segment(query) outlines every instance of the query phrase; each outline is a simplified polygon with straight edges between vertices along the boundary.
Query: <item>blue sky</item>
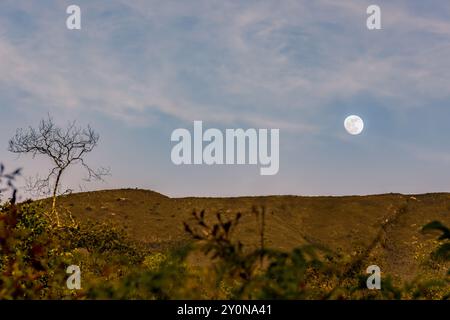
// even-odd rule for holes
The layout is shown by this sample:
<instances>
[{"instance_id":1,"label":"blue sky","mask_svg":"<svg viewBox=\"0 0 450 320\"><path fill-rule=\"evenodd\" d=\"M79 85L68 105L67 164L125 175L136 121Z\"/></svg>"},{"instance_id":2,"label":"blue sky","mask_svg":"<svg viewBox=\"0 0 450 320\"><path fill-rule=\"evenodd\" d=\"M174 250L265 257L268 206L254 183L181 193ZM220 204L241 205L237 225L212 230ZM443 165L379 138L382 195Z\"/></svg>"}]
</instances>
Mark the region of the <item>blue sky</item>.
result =
<instances>
[{"instance_id":1,"label":"blue sky","mask_svg":"<svg viewBox=\"0 0 450 320\"><path fill-rule=\"evenodd\" d=\"M152 189L171 196L205 195L210 196L280 194L329 195L395 192L410 193L450 191L450 3L446 1L338 1L327 0L307 1L127 1L123 0L29 1L1 0L0 8L0 160L9 167L24 166L24 175L46 174L48 167L46 161L14 156L7 152L7 142L17 128L35 124L49 112L60 125L75 119L82 125L91 124L101 135L100 146L86 159L94 166L109 166L112 174L105 183L81 184L81 172L76 169L66 175L65 184L76 190L133 187ZM174 166L170 159L170 133L178 127L192 128L193 120L203 120L205 127L228 128L280 128L280 172L274 176L259 176L259 166ZM80 5L82 12L82 31L72 31L65 29L66 7L71 4ZM348 114L358 114L365 120L365 129L360 136L348 136L343 127L343 121ZM370 31L366 28L366 7L377 3L382 9L382 30Z\"/></svg>"}]
</instances>

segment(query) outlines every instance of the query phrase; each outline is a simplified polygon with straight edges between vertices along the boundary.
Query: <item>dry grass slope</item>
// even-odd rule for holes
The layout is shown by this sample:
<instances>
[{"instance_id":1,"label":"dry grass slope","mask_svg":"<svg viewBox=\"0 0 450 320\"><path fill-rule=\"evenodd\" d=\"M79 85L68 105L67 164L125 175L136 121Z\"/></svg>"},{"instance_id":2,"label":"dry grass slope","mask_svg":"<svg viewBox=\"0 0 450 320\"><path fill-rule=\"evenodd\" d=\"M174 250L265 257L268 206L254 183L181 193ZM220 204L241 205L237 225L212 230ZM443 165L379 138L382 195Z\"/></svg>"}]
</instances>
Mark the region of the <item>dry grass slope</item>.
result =
<instances>
[{"instance_id":1,"label":"dry grass slope","mask_svg":"<svg viewBox=\"0 0 450 320\"><path fill-rule=\"evenodd\" d=\"M116 223L123 226L134 239L144 242L153 248L162 250L189 239L183 228L183 221L192 221L192 210L206 210L206 216L213 218L218 211L231 215L240 212L244 215L236 235L243 243L251 247L256 247L259 243L258 227L252 210L253 206L265 206L267 214L265 240L267 246L284 250L289 250L302 244L309 243L325 247L348 258L363 257L362 266L373 264L379 265L382 271L404 280L410 280L419 273L431 275L427 263L430 252L436 247L436 235L425 235L420 232L421 227L433 220L438 220L450 226L450 194L436 194L410 195L392 194L361 196L329 197L276 196L224 198L170 198L152 191L133 189L122 189L73 194L60 197L59 202L60 209L69 209L74 217L81 220L91 219ZM446 266L434 267L435 273Z\"/></svg>"}]
</instances>

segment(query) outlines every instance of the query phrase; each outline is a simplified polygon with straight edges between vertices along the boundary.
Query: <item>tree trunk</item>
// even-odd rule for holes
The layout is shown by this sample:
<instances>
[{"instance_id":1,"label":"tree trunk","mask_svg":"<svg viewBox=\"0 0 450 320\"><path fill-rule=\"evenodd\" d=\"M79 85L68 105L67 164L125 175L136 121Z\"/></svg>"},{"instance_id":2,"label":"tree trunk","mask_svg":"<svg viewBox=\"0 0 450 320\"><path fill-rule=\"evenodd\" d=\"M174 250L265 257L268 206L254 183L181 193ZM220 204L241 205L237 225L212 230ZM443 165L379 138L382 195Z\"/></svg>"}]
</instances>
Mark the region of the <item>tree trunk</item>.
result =
<instances>
[{"instance_id":1,"label":"tree trunk","mask_svg":"<svg viewBox=\"0 0 450 320\"><path fill-rule=\"evenodd\" d=\"M56 218L56 219L57 226L61 226L60 225L59 215L56 209L56 200L57 192L60 180L63 170L62 168L58 173L55 183L53 191L52 209L52 213Z\"/></svg>"}]
</instances>

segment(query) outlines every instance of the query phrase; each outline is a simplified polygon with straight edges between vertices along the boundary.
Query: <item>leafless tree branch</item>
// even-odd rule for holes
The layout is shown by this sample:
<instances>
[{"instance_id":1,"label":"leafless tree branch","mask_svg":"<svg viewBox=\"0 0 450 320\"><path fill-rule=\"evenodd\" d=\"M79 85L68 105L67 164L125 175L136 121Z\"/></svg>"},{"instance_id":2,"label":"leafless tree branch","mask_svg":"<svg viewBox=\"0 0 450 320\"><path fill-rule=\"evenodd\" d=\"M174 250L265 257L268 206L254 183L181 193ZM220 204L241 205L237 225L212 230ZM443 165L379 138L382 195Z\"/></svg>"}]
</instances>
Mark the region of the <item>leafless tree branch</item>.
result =
<instances>
[{"instance_id":1,"label":"leafless tree branch","mask_svg":"<svg viewBox=\"0 0 450 320\"><path fill-rule=\"evenodd\" d=\"M77 126L75 121L71 122L64 128L56 126L50 115L45 119L41 120L38 128L29 127L26 129L18 129L15 135L10 139L8 150L13 153L19 154L30 154L34 157L39 156L46 156L52 161L53 165L47 177L41 178L37 177L33 180L29 180L27 184L29 188L41 193L45 192L52 193L53 199L52 211L57 215L56 210L56 197L58 193L61 182L62 174L70 167L77 164L81 165L87 172L87 176L84 180L88 181L95 180L102 180L105 176L109 175L109 169L104 168L96 169L91 168L85 161L85 157L89 153L98 145L99 135L89 126L82 128Z\"/></svg>"}]
</instances>

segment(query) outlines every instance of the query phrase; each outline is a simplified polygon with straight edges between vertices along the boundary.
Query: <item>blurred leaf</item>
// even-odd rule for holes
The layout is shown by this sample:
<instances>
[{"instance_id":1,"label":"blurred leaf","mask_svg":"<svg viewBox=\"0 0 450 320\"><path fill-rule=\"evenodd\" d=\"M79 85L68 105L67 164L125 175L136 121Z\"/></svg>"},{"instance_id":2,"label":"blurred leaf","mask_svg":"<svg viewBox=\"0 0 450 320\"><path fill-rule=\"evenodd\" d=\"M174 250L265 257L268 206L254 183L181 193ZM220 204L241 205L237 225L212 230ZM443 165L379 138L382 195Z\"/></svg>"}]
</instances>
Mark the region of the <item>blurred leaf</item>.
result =
<instances>
[{"instance_id":1,"label":"blurred leaf","mask_svg":"<svg viewBox=\"0 0 450 320\"><path fill-rule=\"evenodd\" d=\"M450 243L443 243L434 253L434 255L438 258L440 258L446 260L450 260Z\"/></svg>"},{"instance_id":2,"label":"blurred leaf","mask_svg":"<svg viewBox=\"0 0 450 320\"><path fill-rule=\"evenodd\" d=\"M231 227L232 223L233 222L230 221L226 222L223 226L223 228L226 234L228 234L229 231Z\"/></svg>"},{"instance_id":3,"label":"blurred leaf","mask_svg":"<svg viewBox=\"0 0 450 320\"><path fill-rule=\"evenodd\" d=\"M439 240L448 239L450 239L450 232L449 228L448 228L440 222L438 221L433 221L424 226L422 229L423 232L431 231L435 230L442 231L443 234L439 237Z\"/></svg>"}]
</instances>

